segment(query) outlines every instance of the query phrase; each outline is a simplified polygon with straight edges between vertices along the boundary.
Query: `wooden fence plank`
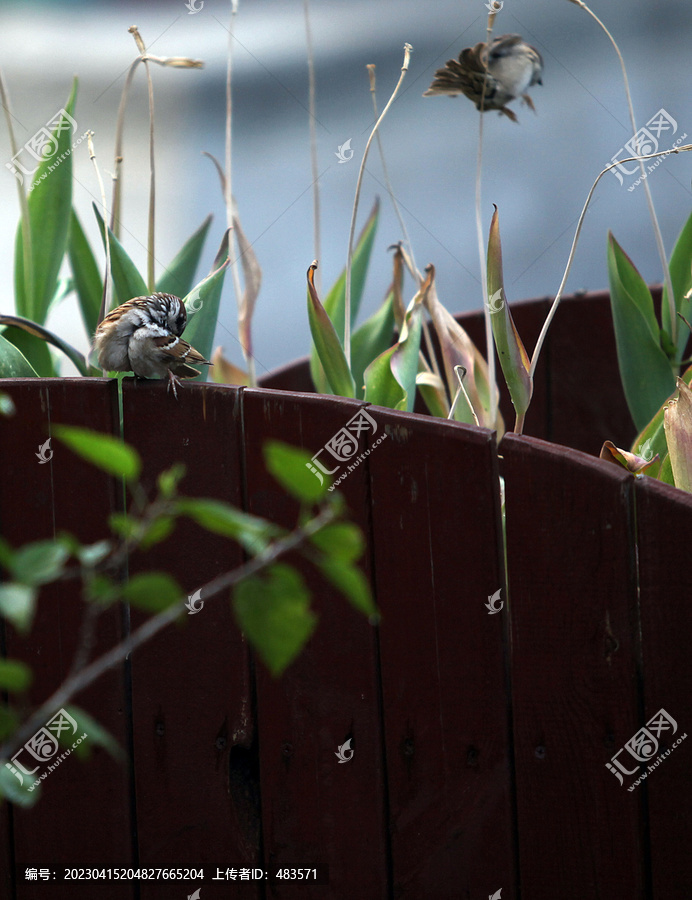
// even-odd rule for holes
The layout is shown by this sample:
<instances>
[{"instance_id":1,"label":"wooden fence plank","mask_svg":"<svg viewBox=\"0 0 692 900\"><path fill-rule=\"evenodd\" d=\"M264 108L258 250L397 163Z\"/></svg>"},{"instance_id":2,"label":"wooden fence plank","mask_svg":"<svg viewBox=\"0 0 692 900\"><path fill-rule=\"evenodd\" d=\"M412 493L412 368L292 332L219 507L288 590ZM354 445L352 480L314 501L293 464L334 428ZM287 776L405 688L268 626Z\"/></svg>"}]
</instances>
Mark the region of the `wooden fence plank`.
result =
<instances>
[{"instance_id":1,"label":"wooden fence plank","mask_svg":"<svg viewBox=\"0 0 692 900\"><path fill-rule=\"evenodd\" d=\"M140 862L144 866L210 866L253 867L257 863L259 847L259 816L253 717L246 646L233 620L227 595L209 599L199 613L186 615L182 624L166 630L132 656L133 734ZM178 461L188 469L179 489L186 496L212 497L239 506L242 500L239 389L225 386L187 384L178 389L178 401L161 383L124 382L125 440L138 448L144 463L142 478L152 496L156 475ZM238 545L202 530L188 520L181 520L170 538L156 548L152 564L145 555L132 560L131 572L155 568L170 573L188 594L243 561ZM162 882L142 884L141 898L171 897L170 883ZM236 896L257 897L257 882L235 885ZM143 617L133 613L133 629Z\"/></svg>"},{"instance_id":2,"label":"wooden fence plank","mask_svg":"<svg viewBox=\"0 0 692 900\"><path fill-rule=\"evenodd\" d=\"M369 456L373 512L374 571L382 620L380 631L383 705L386 739L394 897L484 898L503 887L503 897L514 897L515 876L508 739L508 699L503 651L503 614L489 614L488 599L503 587L498 470L493 433L435 419L421 420L405 413L371 407L369 411L387 438Z\"/></svg>"},{"instance_id":3,"label":"wooden fence plank","mask_svg":"<svg viewBox=\"0 0 692 900\"><path fill-rule=\"evenodd\" d=\"M110 432L114 421L114 394L98 379L3 380L2 389L13 398L17 412L13 418L0 418L0 526L4 537L14 546L37 539L52 538L62 529L89 543L108 537L107 517L118 504L115 482L76 456L55 438L51 438L52 459L43 465L35 456L56 423L76 424ZM116 858L121 865L131 864L131 830L127 767L114 761L103 749L95 748L88 763L66 757L42 784L42 797L32 809L13 808L16 867L110 865ZM28 699L33 708L49 697L66 676L79 643L84 610L77 580L52 584L42 590L37 617L30 634L22 639L8 626L6 630L6 655L26 661L35 673ZM121 746L127 748L127 704L122 669L113 669L71 701L87 711L112 733ZM92 659L115 644L123 635L118 608L103 613L98 622ZM2 894L25 900L45 897L45 883L26 881L19 877L15 894ZM134 896L132 886L105 882L99 888L99 898L128 898ZM51 885L57 899L75 895L70 885ZM47 764L33 763L39 767L37 777L47 769ZM26 752L20 760L30 769Z\"/></svg>"},{"instance_id":4,"label":"wooden fence plank","mask_svg":"<svg viewBox=\"0 0 692 900\"><path fill-rule=\"evenodd\" d=\"M386 898L387 892L384 792L375 629L303 561L297 561L313 594L313 605L319 616L318 627L302 654L279 679L273 679L261 663L256 664L263 815L266 866L292 867L329 866L330 889L299 883L272 886L272 897ZM261 449L264 440L275 438L316 453L362 409L359 403L323 397L256 390L243 391L247 481L249 512L275 517L285 527L295 526L297 509L265 470ZM342 488L355 522L368 532L366 466L361 463L343 483ZM340 765L336 750L350 737L354 754L351 760ZM330 469L339 465L326 451L318 458Z\"/></svg>"},{"instance_id":5,"label":"wooden fence plank","mask_svg":"<svg viewBox=\"0 0 692 900\"><path fill-rule=\"evenodd\" d=\"M512 638L512 678L519 840L522 894L536 900L547 898L625 897L637 900L646 894L642 812L639 798L623 791L605 764L636 731L638 718L636 589L631 501L632 477L617 467L538 440L507 435L500 446L506 483L507 550Z\"/></svg>"},{"instance_id":6,"label":"wooden fence plank","mask_svg":"<svg viewBox=\"0 0 692 900\"><path fill-rule=\"evenodd\" d=\"M692 536L692 496L650 479L636 481L636 489L644 691L644 714L638 725L643 727L662 708L677 722L677 731L668 730L657 734L660 746L642 770L647 772L646 780L632 792L645 792L648 798L652 867L653 897L657 900L681 900L688 897L692 883L692 821L688 813L692 805L692 738L683 739L678 746L671 748L684 734L692 735L692 677L689 664L689 636L692 632L692 590L690 586L690 540ZM624 786L629 787L640 774L635 772Z\"/></svg>"}]
</instances>

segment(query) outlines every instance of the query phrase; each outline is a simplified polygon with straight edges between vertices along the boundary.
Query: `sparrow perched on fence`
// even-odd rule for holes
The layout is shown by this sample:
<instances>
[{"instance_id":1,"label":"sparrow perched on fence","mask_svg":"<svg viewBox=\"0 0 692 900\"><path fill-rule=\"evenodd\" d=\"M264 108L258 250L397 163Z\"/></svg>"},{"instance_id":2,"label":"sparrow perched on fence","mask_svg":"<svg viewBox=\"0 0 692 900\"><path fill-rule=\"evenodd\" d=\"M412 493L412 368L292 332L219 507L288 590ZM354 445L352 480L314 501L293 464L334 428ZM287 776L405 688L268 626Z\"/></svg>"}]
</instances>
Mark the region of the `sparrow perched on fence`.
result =
<instances>
[{"instance_id":1,"label":"sparrow perched on fence","mask_svg":"<svg viewBox=\"0 0 692 900\"><path fill-rule=\"evenodd\" d=\"M187 313L182 300L176 296L161 292L128 300L110 312L97 327L94 338L94 346L100 368L112 371L130 371L142 378L167 378L177 399L176 386L181 378L195 377L200 373L186 363L212 365L199 352L181 338L187 323Z\"/></svg>"},{"instance_id":2,"label":"sparrow perched on fence","mask_svg":"<svg viewBox=\"0 0 692 900\"><path fill-rule=\"evenodd\" d=\"M431 86L422 96L430 96L463 94L473 101L479 110L498 110L513 121L517 121L516 114L505 105L520 96L535 111L534 103L525 91L534 84L542 84L543 59L538 51L527 43L518 34L505 34L495 38L489 45L483 42L461 51L458 60L449 60L443 68L437 70Z\"/></svg>"}]
</instances>

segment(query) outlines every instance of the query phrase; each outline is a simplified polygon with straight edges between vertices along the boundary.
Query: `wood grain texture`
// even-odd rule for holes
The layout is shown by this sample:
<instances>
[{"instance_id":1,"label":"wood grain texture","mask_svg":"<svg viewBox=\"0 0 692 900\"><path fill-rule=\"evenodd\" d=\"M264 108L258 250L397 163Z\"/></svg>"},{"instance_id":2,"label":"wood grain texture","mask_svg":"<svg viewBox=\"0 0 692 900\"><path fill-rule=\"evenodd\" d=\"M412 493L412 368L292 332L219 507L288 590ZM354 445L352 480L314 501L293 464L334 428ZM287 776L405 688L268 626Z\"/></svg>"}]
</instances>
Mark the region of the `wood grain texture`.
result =
<instances>
[{"instance_id":1,"label":"wood grain texture","mask_svg":"<svg viewBox=\"0 0 692 900\"><path fill-rule=\"evenodd\" d=\"M500 446L506 483L507 549L512 640L511 668L522 894L537 900L550 898L645 897L644 826L640 797L626 792L606 767L611 757L636 731L640 698L638 687L637 601L632 506L632 477L618 467L535 439L507 435Z\"/></svg>"},{"instance_id":2,"label":"wood grain texture","mask_svg":"<svg viewBox=\"0 0 692 900\"><path fill-rule=\"evenodd\" d=\"M311 590L319 624L304 651L279 680L273 678L259 661L256 668L265 854L266 865L305 867L317 864L329 865L330 898L387 897L384 780L375 629L307 563L292 557ZM360 403L333 398L245 389L243 399L248 508L253 514L268 515L285 527L294 527L298 509L266 471L262 458L262 443L272 437L316 453L363 407ZM367 468L365 463L357 465L340 486L354 521L368 532ZM271 887L271 897L323 897L325 889L305 884L277 884ZM354 754L350 762L339 763L336 750L350 737ZM341 465L334 458L324 453L325 469Z\"/></svg>"},{"instance_id":3,"label":"wood grain texture","mask_svg":"<svg viewBox=\"0 0 692 900\"><path fill-rule=\"evenodd\" d=\"M393 893L394 897L482 897L504 886L503 897L512 897L515 878L508 731L508 699L504 665L505 646L504 613L489 615L488 598L504 587L500 542L500 506L496 451L492 432L373 407L369 410L387 439L373 449L369 461L373 509L373 553L377 595L382 617L380 629L382 704L385 728L392 851Z\"/></svg>"}]
</instances>

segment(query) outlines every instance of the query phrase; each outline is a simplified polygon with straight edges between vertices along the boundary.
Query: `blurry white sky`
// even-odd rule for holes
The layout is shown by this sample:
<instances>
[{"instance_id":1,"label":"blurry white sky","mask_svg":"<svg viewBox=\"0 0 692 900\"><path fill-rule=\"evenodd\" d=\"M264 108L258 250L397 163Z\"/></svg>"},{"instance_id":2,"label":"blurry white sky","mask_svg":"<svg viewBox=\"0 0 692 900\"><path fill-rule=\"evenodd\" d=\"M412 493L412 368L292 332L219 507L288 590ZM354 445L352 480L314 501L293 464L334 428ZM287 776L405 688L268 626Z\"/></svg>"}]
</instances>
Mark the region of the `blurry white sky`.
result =
<instances>
[{"instance_id":1,"label":"blurry white sky","mask_svg":"<svg viewBox=\"0 0 692 900\"><path fill-rule=\"evenodd\" d=\"M478 114L466 99L422 98L437 66L485 36L487 13L483 0L312 0L311 11L317 82L317 121L322 221L321 275L326 290L345 264L351 208L359 163L373 120L366 65L376 63L381 109L398 78L406 40L414 46L409 75L381 130L392 183L406 220L419 267L435 263L440 296L452 311L480 308L482 302L474 214ZM200 57L207 64L203 71L153 68L157 139L157 259L166 264L210 211L215 217L202 266L206 275L222 235L225 217L217 176L203 149L223 159L228 2L209 0L193 15L182 0L104 6L96 3L0 3L0 60L12 99L17 139L21 146L65 104L73 73L81 78L75 118L81 132L92 128L103 176L112 169L115 120L126 68L137 54L127 27L136 23L152 54ZM491 112L485 115L483 214L486 233L494 202L500 209L507 297L511 300L553 294L560 282L578 216L593 179L631 136L619 66L608 40L588 16L566 0L505 0L494 33L517 32L539 49L545 60L544 85L532 89L537 115L515 103L519 125ZM243 225L263 268L264 281L255 317L254 342L258 374L308 352L309 336L305 306L305 271L314 257L303 0L240 0L235 47L233 184ZM647 0L593 1L593 9L615 33L627 63L639 127L663 108L678 124L674 139L661 135L661 150L686 133L692 142L692 65L689 52L692 6L685 0L667 3L664 16ZM606 288L605 237L610 228L650 283L662 280L642 186L632 191L610 174L601 181L586 222L567 290ZM146 85L140 69L130 101L125 136L124 245L145 272L148 170ZM360 207L362 223L376 195L382 196L382 215L362 313L368 314L380 303L391 277L388 246L402 237L384 189L380 163L374 147L368 161ZM692 157L681 155L662 162L649 179L668 252L692 208ZM0 310L12 312L13 244L19 210L14 179L3 165L0 177ZM95 246L97 236L90 205L99 192L84 142L76 152L74 203ZM233 293L228 277L216 341L240 364ZM88 345L75 304L67 303L52 318L49 325L84 350ZM4 121L0 129L0 157L8 162L11 154ZM350 138L354 157L339 165L337 147Z\"/></svg>"}]
</instances>

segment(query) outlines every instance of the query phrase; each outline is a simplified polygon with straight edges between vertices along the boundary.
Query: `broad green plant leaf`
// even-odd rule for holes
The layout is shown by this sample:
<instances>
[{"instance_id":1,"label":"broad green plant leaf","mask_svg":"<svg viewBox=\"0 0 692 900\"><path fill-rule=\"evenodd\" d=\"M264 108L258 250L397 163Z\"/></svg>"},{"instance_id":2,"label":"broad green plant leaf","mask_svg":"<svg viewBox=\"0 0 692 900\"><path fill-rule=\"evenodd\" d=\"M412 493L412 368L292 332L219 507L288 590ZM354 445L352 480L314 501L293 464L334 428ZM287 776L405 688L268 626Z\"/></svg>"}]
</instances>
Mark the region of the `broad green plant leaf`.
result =
<instances>
[{"instance_id":1,"label":"broad green plant leaf","mask_svg":"<svg viewBox=\"0 0 692 900\"><path fill-rule=\"evenodd\" d=\"M364 391L364 372L368 365L391 345L393 337L394 323L393 292L390 292L381 307L368 319L362 324L352 336L351 349L351 368L356 388L356 396L360 399Z\"/></svg>"},{"instance_id":2,"label":"broad green plant leaf","mask_svg":"<svg viewBox=\"0 0 692 900\"><path fill-rule=\"evenodd\" d=\"M312 472L311 455L303 450L281 442L272 440L265 443L263 449L264 458L267 469L277 482L290 494L302 503L307 504L316 504L324 497L327 488Z\"/></svg>"},{"instance_id":3,"label":"broad green plant leaf","mask_svg":"<svg viewBox=\"0 0 692 900\"><path fill-rule=\"evenodd\" d=\"M65 711L77 722L77 734L68 735L66 731L57 738L65 746L71 747L76 738L86 732L88 738L82 742L72 751L81 759L89 758L94 747L98 746L102 747L118 762L124 762L125 755L114 737L94 718L79 707L73 706L66 706Z\"/></svg>"},{"instance_id":4,"label":"broad green plant leaf","mask_svg":"<svg viewBox=\"0 0 692 900\"><path fill-rule=\"evenodd\" d=\"M156 291L171 294L182 297L189 293L194 284L194 279L199 263L207 234L213 218L211 213L186 242L178 253L156 282Z\"/></svg>"},{"instance_id":5,"label":"broad green plant leaf","mask_svg":"<svg viewBox=\"0 0 692 900\"><path fill-rule=\"evenodd\" d=\"M73 209L71 214L69 234L68 251L69 260L74 282L74 289L78 299L81 315L88 335L92 336L96 330L103 292L103 283L96 260L82 227L76 214Z\"/></svg>"},{"instance_id":6,"label":"broad green plant leaf","mask_svg":"<svg viewBox=\"0 0 692 900\"><path fill-rule=\"evenodd\" d=\"M662 460L667 456L668 450L664 428L664 408L677 394L676 388L664 402L649 423L637 436L631 446L630 451L646 459L651 459L657 453ZM686 369L681 377L685 384L692 385L692 365Z\"/></svg>"},{"instance_id":7,"label":"broad green plant leaf","mask_svg":"<svg viewBox=\"0 0 692 900\"><path fill-rule=\"evenodd\" d=\"M0 378L15 378L38 377L38 374L26 358L16 346L0 334Z\"/></svg>"},{"instance_id":8,"label":"broad green plant leaf","mask_svg":"<svg viewBox=\"0 0 692 900\"><path fill-rule=\"evenodd\" d=\"M64 425L53 426L54 435L85 460L112 475L121 477L128 481L136 481L141 471L141 459L136 450L119 439L112 436L81 427Z\"/></svg>"},{"instance_id":9,"label":"broad green plant leaf","mask_svg":"<svg viewBox=\"0 0 692 900\"><path fill-rule=\"evenodd\" d=\"M379 200L376 201L358 238L353 254L351 273L351 325L355 325L360 307L379 217ZM324 300L324 308L333 325L342 346L344 338L346 269L344 269ZM318 393L340 393L329 390L329 382L323 369L317 348L313 346L310 363L311 374L315 388Z\"/></svg>"},{"instance_id":10,"label":"broad green plant leaf","mask_svg":"<svg viewBox=\"0 0 692 900\"><path fill-rule=\"evenodd\" d=\"M3 330L2 336L17 349L38 376L43 377L53 377L57 374L54 362L48 346L45 341L19 327L9 324ZM21 321L28 322L32 320L16 317ZM15 318L8 316L8 320Z\"/></svg>"},{"instance_id":11,"label":"broad green plant leaf","mask_svg":"<svg viewBox=\"0 0 692 900\"><path fill-rule=\"evenodd\" d=\"M233 609L239 626L271 673L276 677L281 674L300 652L316 627L317 618L310 608L310 597L300 574L292 567L283 563L276 563L263 574L252 576L240 582L234 590Z\"/></svg>"},{"instance_id":12,"label":"broad green plant leaf","mask_svg":"<svg viewBox=\"0 0 692 900\"><path fill-rule=\"evenodd\" d=\"M491 312L491 324L500 362L517 418L515 429L521 431L524 417L531 400L533 389L533 381L529 374L530 361L514 323L504 292L502 257L498 210L495 208L490 228L487 256L487 288Z\"/></svg>"},{"instance_id":13,"label":"broad green plant leaf","mask_svg":"<svg viewBox=\"0 0 692 900\"><path fill-rule=\"evenodd\" d=\"M197 349L206 359L210 359L218 320L220 301L226 270L230 264L228 256L228 231L224 236L211 273L194 287L183 299L188 313L188 324L183 335L185 340ZM206 381L208 374L208 367L195 366L202 374L201 381Z\"/></svg>"},{"instance_id":14,"label":"broad green plant leaf","mask_svg":"<svg viewBox=\"0 0 692 900\"><path fill-rule=\"evenodd\" d=\"M132 298L149 295L146 282L120 242L108 228L111 262L111 273L113 285L121 304ZM104 246L104 253L106 248L105 227L103 219L95 203L93 207Z\"/></svg>"},{"instance_id":15,"label":"broad green plant leaf","mask_svg":"<svg viewBox=\"0 0 692 900\"><path fill-rule=\"evenodd\" d=\"M0 615L12 624L20 634L27 634L31 627L35 613L37 592L35 588L25 584L5 583L0 585Z\"/></svg>"},{"instance_id":16,"label":"broad green plant leaf","mask_svg":"<svg viewBox=\"0 0 692 900\"><path fill-rule=\"evenodd\" d=\"M661 347L659 328L655 316L651 294L643 279L627 255L610 232L608 238L608 266L611 306L615 332L619 369L628 406L636 427L640 430L646 426L675 387L675 380L670 361Z\"/></svg>"},{"instance_id":17,"label":"broad green plant leaf","mask_svg":"<svg viewBox=\"0 0 692 900\"><path fill-rule=\"evenodd\" d=\"M378 617L377 611L373 601L368 580L362 571L357 567L342 559L330 558L323 558L318 563L319 568L327 579L346 597L353 607L370 618L372 624L376 624Z\"/></svg>"},{"instance_id":18,"label":"broad green plant leaf","mask_svg":"<svg viewBox=\"0 0 692 900\"><path fill-rule=\"evenodd\" d=\"M77 89L76 78L64 110L69 117L62 116L45 147L51 154L42 160L35 174L26 176L23 187L27 190L31 240L32 272L27 279L22 229L18 229L15 247L15 293L17 314L40 324L44 323L50 302L56 292L58 276L67 245L72 204L72 145L76 137L72 122L76 126L73 118Z\"/></svg>"},{"instance_id":19,"label":"broad green plant leaf","mask_svg":"<svg viewBox=\"0 0 692 900\"><path fill-rule=\"evenodd\" d=\"M62 573L70 554L65 544L57 540L43 540L24 545L15 552L12 564L12 575L17 582L30 586L37 586L49 583L57 579Z\"/></svg>"},{"instance_id":20,"label":"broad green plant leaf","mask_svg":"<svg viewBox=\"0 0 692 900\"><path fill-rule=\"evenodd\" d=\"M0 690L5 690L12 693L22 692L26 690L32 681L32 672L29 666L18 660L0 659Z\"/></svg>"},{"instance_id":21,"label":"broad green plant leaf","mask_svg":"<svg viewBox=\"0 0 692 900\"><path fill-rule=\"evenodd\" d=\"M692 298L684 299L692 287L692 215L690 215L677 240L670 259L669 267L675 302L676 311L681 313L688 321L692 321ZM677 327L678 329L675 361L679 364L690 336L689 331L682 321L678 319ZM671 332L670 314L666 288L664 284L661 311L661 320L664 331L670 336Z\"/></svg>"},{"instance_id":22,"label":"broad green plant leaf","mask_svg":"<svg viewBox=\"0 0 692 900\"><path fill-rule=\"evenodd\" d=\"M183 592L175 580L166 573L158 572L150 572L134 575L122 589L122 596L133 606L146 612L155 613L161 612L183 598Z\"/></svg>"},{"instance_id":23,"label":"broad green plant leaf","mask_svg":"<svg viewBox=\"0 0 692 900\"><path fill-rule=\"evenodd\" d=\"M430 266L426 271L427 277L410 303L402 326L399 341L375 359L365 370L364 377L366 387L365 400L375 405L412 412L414 407L418 372L422 323L423 305L434 281L434 267Z\"/></svg>"},{"instance_id":24,"label":"broad green plant leaf","mask_svg":"<svg viewBox=\"0 0 692 900\"><path fill-rule=\"evenodd\" d=\"M692 392L682 379L678 378L677 383L679 395L668 403L664 412L664 426L669 451L669 455L675 486L688 492L692 492Z\"/></svg>"},{"instance_id":25,"label":"broad green plant leaf","mask_svg":"<svg viewBox=\"0 0 692 900\"><path fill-rule=\"evenodd\" d=\"M307 296L308 304L308 315L314 346L326 376L331 393L345 397L355 398L355 385L342 345L343 337L339 337L331 320L319 298L314 283L314 272L318 264L313 261L307 272L308 288Z\"/></svg>"},{"instance_id":26,"label":"broad green plant leaf","mask_svg":"<svg viewBox=\"0 0 692 900\"><path fill-rule=\"evenodd\" d=\"M83 377L89 374L89 369L86 359L80 352L52 332L42 326L38 325L27 319L18 316L0 315L0 325L12 326L41 341L52 345L61 350L73 363Z\"/></svg>"},{"instance_id":27,"label":"broad green plant leaf","mask_svg":"<svg viewBox=\"0 0 692 900\"><path fill-rule=\"evenodd\" d=\"M22 784L7 766L5 762L0 760L0 797L4 796L9 801L18 806L26 808L30 807L37 803L40 798L40 786L32 790L28 790L33 786L34 779L29 776L20 775L23 779Z\"/></svg>"},{"instance_id":28,"label":"broad green plant leaf","mask_svg":"<svg viewBox=\"0 0 692 900\"><path fill-rule=\"evenodd\" d=\"M250 554L254 556L266 550L272 540L283 533L278 527L263 519L244 512L221 501L205 498L180 498L175 505L177 512L192 519L200 526L209 531L235 540Z\"/></svg>"}]
</instances>

